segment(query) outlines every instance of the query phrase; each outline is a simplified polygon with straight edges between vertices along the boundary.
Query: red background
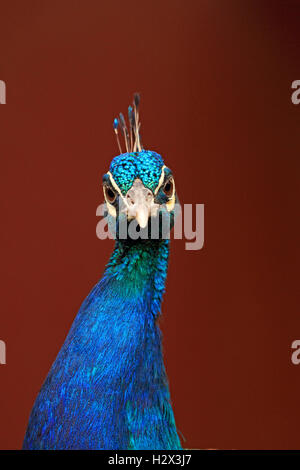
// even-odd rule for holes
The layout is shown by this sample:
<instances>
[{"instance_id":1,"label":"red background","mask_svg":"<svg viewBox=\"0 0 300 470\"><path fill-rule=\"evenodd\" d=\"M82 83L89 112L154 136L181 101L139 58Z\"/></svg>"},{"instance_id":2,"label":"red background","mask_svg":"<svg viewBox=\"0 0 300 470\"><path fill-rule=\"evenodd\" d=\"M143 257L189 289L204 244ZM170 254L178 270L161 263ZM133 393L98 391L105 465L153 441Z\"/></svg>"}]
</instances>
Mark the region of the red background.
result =
<instances>
[{"instance_id":1,"label":"red background","mask_svg":"<svg viewBox=\"0 0 300 470\"><path fill-rule=\"evenodd\" d=\"M166 0L162 1L0 1L0 78L7 84L7 104L0 107L1 171L1 301L0 338L7 344L7 365L0 365L0 448L6 449L20 448L33 401L66 335L80 304L101 275L113 246L113 241L101 241L96 238L96 207L102 202L101 179L117 149L112 129L112 119L120 111L125 112L134 92L141 92L143 141L146 146L161 153L174 172L181 203L205 203L205 247L197 252L184 250L184 241L174 241L162 319L166 363L177 424L186 439L186 448L300 448L300 367L291 363L291 342L300 338L298 249L299 189L299 137L300 107L291 103L291 82L300 78L299 1Z\"/></svg>"}]
</instances>

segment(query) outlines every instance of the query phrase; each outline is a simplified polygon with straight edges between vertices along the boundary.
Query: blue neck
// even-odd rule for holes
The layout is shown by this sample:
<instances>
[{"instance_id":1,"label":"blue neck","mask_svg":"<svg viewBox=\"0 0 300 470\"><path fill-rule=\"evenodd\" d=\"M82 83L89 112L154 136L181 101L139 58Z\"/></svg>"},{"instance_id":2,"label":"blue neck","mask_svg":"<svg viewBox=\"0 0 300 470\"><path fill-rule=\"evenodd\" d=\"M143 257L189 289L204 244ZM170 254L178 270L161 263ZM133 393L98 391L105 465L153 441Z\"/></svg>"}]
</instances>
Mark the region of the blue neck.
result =
<instances>
[{"instance_id":1,"label":"blue neck","mask_svg":"<svg viewBox=\"0 0 300 470\"><path fill-rule=\"evenodd\" d=\"M108 282L110 292L114 290L113 285L117 286L118 298L122 300L117 308L121 314L126 336L123 343L127 343L124 364L127 369L122 371L122 381L128 377L126 394L127 398L125 405L128 430L129 448L138 449L181 449L170 400L168 381L163 361L161 341L161 334L156 320L159 313L166 280L169 252L169 240L145 241L139 242L118 242L107 266L103 279L104 283ZM116 324L120 320L117 313Z\"/></svg>"},{"instance_id":2,"label":"blue neck","mask_svg":"<svg viewBox=\"0 0 300 470\"><path fill-rule=\"evenodd\" d=\"M117 242L103 277L90 293L82 305L78 314L35 403L24 443L24 448L63 449L181 449L171 405L167 378L163 361L160 331L156 320L159 313L167 271L169 247L169 240L135 242Z\"/></svg>"},{"instance_id":3,"label":"blue neck","mask_svg":"<svg viewBox=\"0 0 300 470\"><path fill-rule=\"evenodd\" d=\"M141 240L136 242L124 241L117 241L115 247L104 274L103 280L116 280L120 291L120 295L126 298L130 297L145 301L149 309L155 318L159 314L162 298L165 288L165 282L167 274L169 253L169 240Z\"/></svg>"}]
</instances>

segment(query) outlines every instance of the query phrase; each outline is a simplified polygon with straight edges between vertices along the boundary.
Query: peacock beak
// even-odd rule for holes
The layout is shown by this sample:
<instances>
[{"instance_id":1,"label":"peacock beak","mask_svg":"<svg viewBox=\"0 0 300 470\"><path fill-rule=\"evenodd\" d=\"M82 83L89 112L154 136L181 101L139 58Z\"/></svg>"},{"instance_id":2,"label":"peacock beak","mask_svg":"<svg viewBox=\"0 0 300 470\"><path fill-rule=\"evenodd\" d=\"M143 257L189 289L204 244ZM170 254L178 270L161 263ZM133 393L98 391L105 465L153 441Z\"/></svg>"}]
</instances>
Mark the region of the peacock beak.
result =
<instances>
[{"instance_id":1,"label":"peacock beak","mask_svg":"<svg viewBox=\"0 0 300 470\"><path fill-rule=\"evenodd\" d=\"M149 213L148 208L144 205L137 208L135 218L141 228L145 228L147 225L149 217Z\"/></svg>"},{"instance_id":2,"label":"peacock beak","mask_svg":"<svg viewBox=\"0 0 300 470\"><path fill-rule=\"evenodd\" d=\"M145 228L147 225L149 217L157 210L158 205L154 203L154 197L152 191L145 187L140 179L136 179L131 187L127 193L125 197L125 211L127 214L127 218L130 219L136 218L137 222L141 228Z\"/></svg>"}]
</instances>

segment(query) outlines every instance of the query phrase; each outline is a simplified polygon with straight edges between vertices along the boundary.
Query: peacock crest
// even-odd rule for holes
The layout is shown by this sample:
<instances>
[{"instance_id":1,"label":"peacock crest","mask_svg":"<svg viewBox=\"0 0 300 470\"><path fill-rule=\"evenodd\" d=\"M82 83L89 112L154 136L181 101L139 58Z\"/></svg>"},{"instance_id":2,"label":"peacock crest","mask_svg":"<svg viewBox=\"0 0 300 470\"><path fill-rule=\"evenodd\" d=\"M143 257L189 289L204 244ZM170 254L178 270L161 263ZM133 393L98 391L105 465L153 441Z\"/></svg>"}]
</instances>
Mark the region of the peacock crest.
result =
<instances>
[{"instance_id":1,"label":"peacock crest","mask_svg":"<svg viewBox=\"0 0 300 470\"><path fill-rule=\"evenodd\" d=\"M123 153L121 144L119 136L119 129L121 130L124 139L125 147L127 153L135 152L139 152L143 149L140 132L140 128L141 124L139 119L139 115L140 95L135 92L132 105L128 106L128 118L129 126L127 127L125 119L122 113L119 114L119 119L117 116L113 122L113 126L116 137L119 150L121 155Z\"/></svg>"}]
</instances>

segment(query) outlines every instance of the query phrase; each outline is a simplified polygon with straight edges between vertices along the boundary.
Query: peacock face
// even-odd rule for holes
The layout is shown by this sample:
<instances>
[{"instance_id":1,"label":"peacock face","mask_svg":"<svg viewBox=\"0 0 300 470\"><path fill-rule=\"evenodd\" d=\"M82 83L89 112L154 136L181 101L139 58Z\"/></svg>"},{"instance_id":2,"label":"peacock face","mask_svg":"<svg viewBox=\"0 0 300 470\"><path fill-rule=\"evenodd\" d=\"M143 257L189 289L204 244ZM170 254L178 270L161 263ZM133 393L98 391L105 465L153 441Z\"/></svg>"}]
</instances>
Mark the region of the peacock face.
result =
<instances>
[{"instance_id":1,"label":"peacock face","mask_svg":"<svg viewBox=\"0 0 300 470\"><path fill-rule=\"evenodd\" d=\"M177 199L174 179L171 170L165 166L162 157L155 152L143 150L139 152L121 154L112 160L109 171L103 177L103 190L109 218L115 221L118 235L118 227L121 221L129 225L133 220L138 229L145 229L149 234L149 228L156 223L159 228L159 234L158 238L161 238L162 234L161 224L167 221L168 229L172 228L174 221L174 210Z\"/></svg>"}]
</instances>

